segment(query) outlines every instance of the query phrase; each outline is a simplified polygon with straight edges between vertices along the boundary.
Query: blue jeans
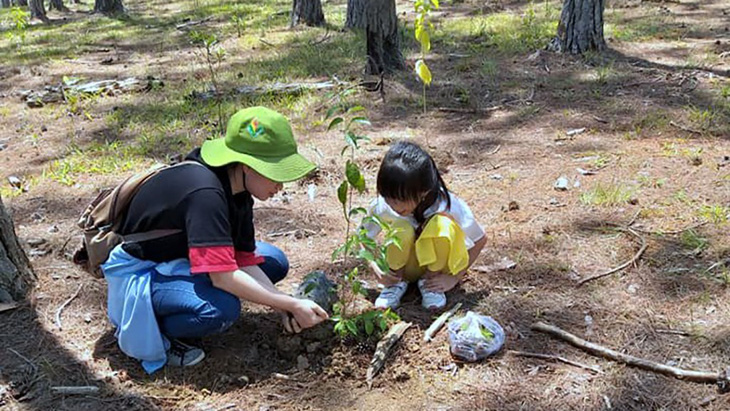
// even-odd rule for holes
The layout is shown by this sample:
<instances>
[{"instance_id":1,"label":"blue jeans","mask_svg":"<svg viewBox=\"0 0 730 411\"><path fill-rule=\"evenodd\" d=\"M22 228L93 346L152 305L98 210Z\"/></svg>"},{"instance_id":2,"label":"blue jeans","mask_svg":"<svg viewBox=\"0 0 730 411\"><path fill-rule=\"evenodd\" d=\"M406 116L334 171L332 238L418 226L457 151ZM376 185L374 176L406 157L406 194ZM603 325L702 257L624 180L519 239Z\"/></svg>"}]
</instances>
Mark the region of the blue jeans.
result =
<instances>
[{"instance_id":1,"label":"blue jeans","mask_svg":"<svg viewBox=\"0 0 730 411\"><path fill-rule=\"evenodd\" d=\"M190 276L166 276L154 272L151 282L151 294L152 304L162 335L173 338L197 338L225 331L237 320L240 314L241 305L238 297L214 286L207 274L194 274ZM259 266L273 283L277 283L288 275L289 263L285 255L279 248L264 242L256 242L256 253L265 259Z\"/></svg>"}]
</instances>

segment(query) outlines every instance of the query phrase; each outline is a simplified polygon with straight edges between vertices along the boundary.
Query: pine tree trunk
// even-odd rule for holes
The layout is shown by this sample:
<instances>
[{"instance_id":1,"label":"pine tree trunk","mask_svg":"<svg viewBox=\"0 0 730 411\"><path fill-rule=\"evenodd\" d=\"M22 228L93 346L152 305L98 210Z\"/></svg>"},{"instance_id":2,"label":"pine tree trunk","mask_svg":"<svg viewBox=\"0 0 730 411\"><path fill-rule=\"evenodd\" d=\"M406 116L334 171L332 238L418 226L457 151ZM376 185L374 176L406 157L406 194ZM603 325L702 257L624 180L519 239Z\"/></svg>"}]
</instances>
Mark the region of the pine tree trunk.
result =
<instances>
[{"instance_id":1,"label":"pine tree trunk","mask_svg":"<svg viewBox=\"0 0 730 411\"><path fill-rule=\"evenodd\" d=\"M94 13L102 13L108 15L120 14L125 13L125 10L121 0L95 0Z\"/></svg>"},{"instance_id":2,"label":"pine tree trunk","mask_svg":"<svg viewBox=\"0 0 730 411\"><path fill-rule=\"evenodd\" d=\"M28 5L28 0L17 0L17 5L23 7L29 6Z\"/></svg>"},{"instance_id":3,"label":"pine tree trunk","mask_svg":"<svg viewBox=\"0 0 730 411\"><path fill-rule=\"evenodd\" d=\"M60 11L64 12L68 12L70 10L63 4L63 0L51 0L49 9L52 10L54 9Z\"/></svg>"},{"instance_id":4,"label":"pine tree trunk","mask_svg":"<svg viewBox=\"0 0 730 411\"><path fill-rule=\"evenodd\" d=\"M290 27L293 27L301 23L303 23L309 26L322 26L326 23L321 4L321 0L294 0L292 10Z\"/></svg>"},{"instance_id":5,"label":"pine tree trunk","mask_svg":"<svg viewBox=\"0 0 730 411\"><path fill-rule=\"evenodd\" d=\"M364 16L367 41L367 62L365 70L367 74L379 75L384 72L389 72L402 69L406 66L400 49L395 0L371 0L366 3Z\"/></svg>"},{"instance_id":6,"label":"pine tree trunk","mask_svg":"<svg viewBox=\"0 0 730 411\"><path fill-rule=\"evenodd\" d=\"M366 27L365 20L365 13L367 2L366 0L348 0L345 27L351 29L363 29Z\"/></svg>"},{"instance_id":7,"label":"pine tree trunk","mask_svg":"<svg viewBox=\"0 0 730 411\"><path fill-rule=\"evenodd\" d=\"M606 45L603 33L603 16L605 0L564 0L561 16L557 32L557 37L553 39L549 48L559 52L567 52L573 54L581 54L587 51L601 51L605 49Z\"/></svg>"},{"instance_id":8,"label":"pine tree trunk","mask_svg":"<svg viewBox=\"0 0 730 411\"><path fill-rule=\"evenodd\" d=\"M0 302L8 302L14 300L19 300L23 298L29 286L36 278L29 261L19 243L15 232L12 220L6 210L0 196Z\"/></svg>"},{"instance_id":9,"label":"pine tree trunk","mask_svg":"<svg viewBox=\"0 0 730 411\"><path fill-rule=\"evenodd\" d=\"M47 18L43 0L30 0L29 5L31 13L31 18L36 18L46 23L50 20Z\"/></svg>"},{"instance_id":10,"label":"pine tree trunk","mask_svg":"<svg viewBox=\"0 0 730 411\"><path fill-rule=\"evenodd\" d=\"M11 5L10 0L1 0L1 6L4 8L9 8Z\"/></svg>"}]
</instances>

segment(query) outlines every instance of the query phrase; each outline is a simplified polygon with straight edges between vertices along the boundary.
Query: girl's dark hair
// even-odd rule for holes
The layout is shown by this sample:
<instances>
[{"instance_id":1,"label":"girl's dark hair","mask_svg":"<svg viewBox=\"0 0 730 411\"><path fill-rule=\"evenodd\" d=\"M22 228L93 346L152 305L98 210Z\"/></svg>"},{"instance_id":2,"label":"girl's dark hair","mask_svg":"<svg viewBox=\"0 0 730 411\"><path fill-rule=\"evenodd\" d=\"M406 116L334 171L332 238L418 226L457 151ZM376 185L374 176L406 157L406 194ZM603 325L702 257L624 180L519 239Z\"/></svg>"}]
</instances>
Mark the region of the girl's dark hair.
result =
<instances>
[{"instance_id":1,"label":"girl's dark hair","mask_svg":"<svg viewBox=\"0 0 730 411\"><path fill-rule=\"evenodd\" d=\"M443 199L447 200L447 210L451 207L449 192L432 157L417 144L405 141L399 141L390 148L383 159L377 175L377 192L383 197L403 201L417 201L418 205L413 213L416 220L419 224L424 222L424 212L437 201ZM425 198L420 197L426 192Z\"/></svg>"}]
</instances>

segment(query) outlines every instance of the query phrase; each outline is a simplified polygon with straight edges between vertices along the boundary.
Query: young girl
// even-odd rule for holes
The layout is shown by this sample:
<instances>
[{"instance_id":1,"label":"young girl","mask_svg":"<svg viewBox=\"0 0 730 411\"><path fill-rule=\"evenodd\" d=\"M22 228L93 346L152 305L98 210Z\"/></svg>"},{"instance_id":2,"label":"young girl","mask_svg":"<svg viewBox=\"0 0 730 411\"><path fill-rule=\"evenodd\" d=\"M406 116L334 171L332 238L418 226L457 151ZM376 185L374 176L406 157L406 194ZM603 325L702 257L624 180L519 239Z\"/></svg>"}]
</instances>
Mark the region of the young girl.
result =
<instances>
[{"instance_id":1,"label":"young girl","mask_svg":"<svg viewBox=\"0 0 730 411\"><path fill-rule=\"evenodd\" d=\"M393 145L386 154L381 164L377 178L378 198L371 203L370 214L376 215L396 228L402 247L390 246L387 251L387 259L390 269L390 273L383 273L373 264L373 268L382 284L386 286L375 302L375 307L383 309L397 307L410 282L417 282L422 295L422 306L428 309L437 310L447 305L445 293L456 286L469 266L473 263L486 243L485 232L475 219L469 207L460 199L448 191L434 161L429 154L416 144L402 140ZM369 236L374 238L379 232L379 226L367 226Z\"/></svg>"}]
</instances>

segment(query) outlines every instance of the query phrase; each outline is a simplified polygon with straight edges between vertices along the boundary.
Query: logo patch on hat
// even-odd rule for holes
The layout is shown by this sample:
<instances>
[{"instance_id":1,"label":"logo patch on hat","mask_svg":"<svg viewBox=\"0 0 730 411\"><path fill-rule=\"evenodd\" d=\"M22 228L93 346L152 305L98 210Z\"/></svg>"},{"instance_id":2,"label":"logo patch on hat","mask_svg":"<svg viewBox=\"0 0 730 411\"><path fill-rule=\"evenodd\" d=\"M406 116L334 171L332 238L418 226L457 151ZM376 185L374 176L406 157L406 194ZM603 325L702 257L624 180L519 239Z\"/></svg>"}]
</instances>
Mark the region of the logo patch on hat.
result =
<instances>
[{"instance_id":1,"label":"logo patch on hat","mask_svg":"<svg viewBox=\"0 0 730 411\"><path fill-rule=\"evenodd\" d=\"M258 119L253 119L249 124L247 127L248 134L249 133L253 139L259 136L265 132L265 129L261 126L259 124L257 120Z\"/></svg>"}]
</instances>

